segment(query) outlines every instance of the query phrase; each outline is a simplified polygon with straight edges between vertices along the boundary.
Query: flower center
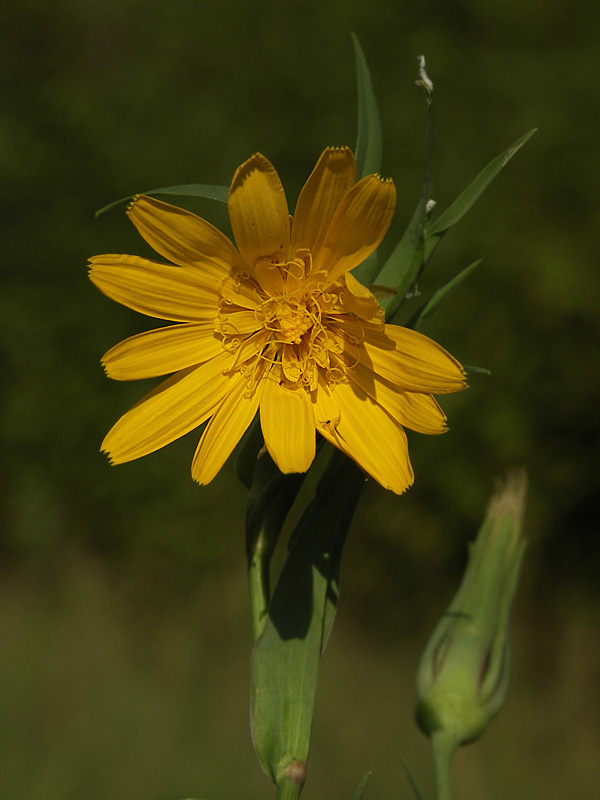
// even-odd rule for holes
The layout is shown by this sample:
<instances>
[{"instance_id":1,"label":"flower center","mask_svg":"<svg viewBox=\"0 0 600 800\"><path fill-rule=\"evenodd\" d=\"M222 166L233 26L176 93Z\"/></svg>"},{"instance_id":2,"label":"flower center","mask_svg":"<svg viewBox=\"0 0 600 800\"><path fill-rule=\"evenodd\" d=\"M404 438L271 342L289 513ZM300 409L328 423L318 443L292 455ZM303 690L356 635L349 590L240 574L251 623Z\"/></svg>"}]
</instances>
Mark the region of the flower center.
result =
<instances>
[{"instance_id":1,"label":"flower center","mask_svg":"<svg viewBox=\"0 0 600 800\"><path fill-rule=\"evenodd\" d=\"M250 390L259 377L266 363L279 369L282 383L312 391L316 389L320 373L328 383L344 380L349 366L341 357L351 344L335 324L337 316L349 314L345 304L345 287L338 281L328 285L326 274L311 274L311 256L307 252L303 257L284 263L257 264L254 275L239 273L223 283L220 307L215 329L223 337L223 346L237 355L232 368L247 373Z\"/></svg>"},{"instance_id":2,"label":"flower center","mask_svg":"<svg viewBox=\"0 0 600 800\"><path fill-rule=\"evenodd\" d=\"M273 332L276 339L283 342L298 345L302 343L302 338L313 326L316 320L314 316L308 311L306 304L289 298L284 295L278 297L270 298L265 301L257 312L257 319L264 318L264 328Z\"/></svg>"}]
</instances>

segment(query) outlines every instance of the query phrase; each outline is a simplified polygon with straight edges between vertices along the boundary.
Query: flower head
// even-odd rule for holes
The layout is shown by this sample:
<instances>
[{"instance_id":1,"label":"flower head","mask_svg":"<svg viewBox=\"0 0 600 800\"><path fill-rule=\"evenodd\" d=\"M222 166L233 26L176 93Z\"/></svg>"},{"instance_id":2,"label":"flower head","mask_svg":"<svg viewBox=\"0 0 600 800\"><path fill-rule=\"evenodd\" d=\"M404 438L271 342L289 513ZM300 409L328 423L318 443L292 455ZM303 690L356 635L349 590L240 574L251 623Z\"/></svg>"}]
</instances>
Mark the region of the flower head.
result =
<instances>
[{"instance_id":1,"label":"flower head","mask_svg":"<svg viewBox=\"0 0 600 800\"><path fill-rule=\"evenodd\" d=\"M161 448L208 420L192 462L192 475L200 484L208 483L220 469L258 411L266 448L282 472L304 472L314 459L316 431L348 455L385 487L401 494L414 480L403 426L433 435L445 431L445 416L431 394L458 391L464 387L464 373L459 363L436 343L415 331L384 323L384 312L371 292L349 272L367 258L380 244L395 211L394 183L372 174L357 182L355 160L349 148L325 150L301 192L292 220L280 179L269 161L257 153L236 170L229 193L228 209L236 245L206 221L185 210L145 196L136 197L127 213L146 242L169 264L129 255L103 255L90 259L90 278L110 298L146 315L179 323L143 333L121 342L103 356L107 375L121 381L172 374L115 423L101 446L115 464L129 461Z\"/></svg>"}]
</instances>

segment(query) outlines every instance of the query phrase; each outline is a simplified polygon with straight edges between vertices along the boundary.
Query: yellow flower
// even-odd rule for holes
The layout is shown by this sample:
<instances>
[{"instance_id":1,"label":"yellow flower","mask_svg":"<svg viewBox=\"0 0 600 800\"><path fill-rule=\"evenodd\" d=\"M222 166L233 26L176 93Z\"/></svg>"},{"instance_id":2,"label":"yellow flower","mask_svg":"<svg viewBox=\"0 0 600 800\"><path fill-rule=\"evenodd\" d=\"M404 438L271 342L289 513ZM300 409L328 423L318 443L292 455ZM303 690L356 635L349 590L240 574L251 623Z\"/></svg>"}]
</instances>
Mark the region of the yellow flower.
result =
<instances>
[{"instance_id":1,"label":"yellow flower","mask_svg":"<svg viewBox=\"0 0 600 800\"><path fill-rule=\"evenodd\" d=\"M91 258L90 280L110 298L146 315L181 323L141 333L116 345L102 359L108 376L121 381L173 374L122 416L101 444L113 463L126 462L153 452L208 421L192 462L192 475L201 485L209 482L221 468L258 411L266 448L283 473L307 471L315 455L315 430L358 463L363 470L387 488L401 494L414 480L403 426L430 435L444 432L446 418L431 394L455 392L464 387L464 371L458 362L436 343L415 331L384 323L384 313L374 296L349 273L376 249L390 224L395 208L394 183L372 174L357 182L355 160L349 148L325 149L299 197L294 218L290 218L283 188L273 165L257 153L236 170L229 193L228 209L237 249L223 233L192 213L145 196L136 197L127 213L146 242L170 265L131 255L104 255Z\"/></svg>"}]
</instances>

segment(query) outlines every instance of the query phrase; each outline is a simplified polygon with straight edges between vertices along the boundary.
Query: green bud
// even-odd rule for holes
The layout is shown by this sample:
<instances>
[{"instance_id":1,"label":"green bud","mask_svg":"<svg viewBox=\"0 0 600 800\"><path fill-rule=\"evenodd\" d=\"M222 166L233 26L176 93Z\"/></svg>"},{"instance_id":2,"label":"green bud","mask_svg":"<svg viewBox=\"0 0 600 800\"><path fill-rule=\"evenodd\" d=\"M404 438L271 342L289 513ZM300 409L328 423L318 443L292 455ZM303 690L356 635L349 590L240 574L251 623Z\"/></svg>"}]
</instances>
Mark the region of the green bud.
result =
<instances>
[{"instance_id":1,"label":"green bud","mask_svg":"<svg viewBox=\"0 0 600 800\"><path fill-rule=\"evenodd\" d=\"M522 537L522 519L526 488L526 478L523 472L510 473L493 495L483 523L469 554L469 561L459 590L435 630L424 652L418 672L416 719L422 730L430 737L443 738L452 750L479 737L504 703L509 679L509 621L523 556L526 544Z\"/></svg>"}]
</instances>

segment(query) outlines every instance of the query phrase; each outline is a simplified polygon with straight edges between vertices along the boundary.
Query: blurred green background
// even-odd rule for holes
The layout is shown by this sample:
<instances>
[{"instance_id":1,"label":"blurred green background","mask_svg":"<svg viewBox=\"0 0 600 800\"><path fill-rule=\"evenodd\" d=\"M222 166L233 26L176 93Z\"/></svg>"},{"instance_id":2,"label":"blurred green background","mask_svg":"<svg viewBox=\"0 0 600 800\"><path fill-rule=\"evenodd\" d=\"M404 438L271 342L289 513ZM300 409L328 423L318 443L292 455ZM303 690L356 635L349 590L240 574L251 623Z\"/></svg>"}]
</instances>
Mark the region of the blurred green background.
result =
<instances>
[{"instance_id":1,"label":"blurred green background","mask_svg":"<svg viewBox=\"0 0 600 800\"><path fill-rule=\"evenodd\" d=\"M515 612L512 685L507 706L481 742L458 753L455 796L466 799L597 797L600 689L598 496L599 160L600 85L598 67L600 14L596 3L534 0L393 2L386 0L286 2L103 0L21 0L0 9L0 190L2 201L0 552L0 797L23 800L169 800L191 796L219 800L274 796L253 755L248 728L249 628L242 529L245 498L229 464L208 488L192 484L189 469L197 433L132 465L111 468L97 448L109 426L152 385L112 383L105 378L98 359L112 344L152 323L105 299L86 279L86 257L103 252L148 253L120 209L95 220L93 211L116 198L159 186L196 182L227 184L236 166L258 149L275 163L292 202L324 146L356 141L356 100L351 31L357 32L370 65L384 128L384 168L399 187L398 209L383 255L401 235L419 196L424 144L425 102L416 86L417 56L424 52L436 90L435 197L444 209L486 163L529 129L540 128L464 220L446 237L406 311L406 318L434 289L480 255L485 263L425 330L464 362L488 367L492 376L473 376L468 392L442 400L452 428L444 438L410 436L416 484L403 498L368 483L347 545L339 619L323 663L306 798L350 798L364 771L373 769L368 800L412 796L397 756L405 757L430 793L428 744L412 723L413 682L420 651L455 586L496 476L513 465L525 465L531 477L526 529L530 544ZM198 201L188 206L226 228L224 208Z\"/></svg>"}]
</instances>

